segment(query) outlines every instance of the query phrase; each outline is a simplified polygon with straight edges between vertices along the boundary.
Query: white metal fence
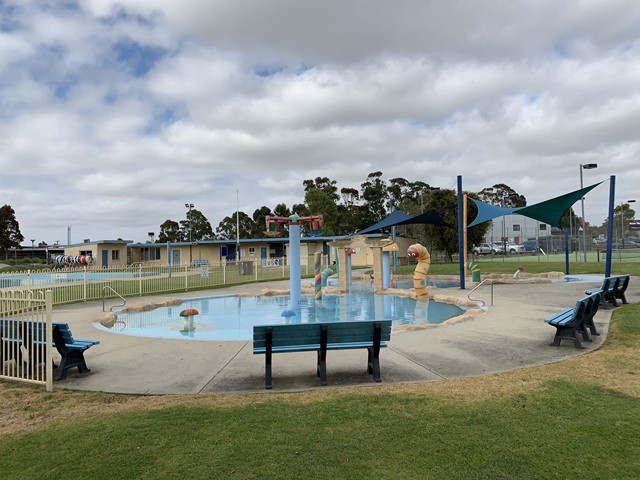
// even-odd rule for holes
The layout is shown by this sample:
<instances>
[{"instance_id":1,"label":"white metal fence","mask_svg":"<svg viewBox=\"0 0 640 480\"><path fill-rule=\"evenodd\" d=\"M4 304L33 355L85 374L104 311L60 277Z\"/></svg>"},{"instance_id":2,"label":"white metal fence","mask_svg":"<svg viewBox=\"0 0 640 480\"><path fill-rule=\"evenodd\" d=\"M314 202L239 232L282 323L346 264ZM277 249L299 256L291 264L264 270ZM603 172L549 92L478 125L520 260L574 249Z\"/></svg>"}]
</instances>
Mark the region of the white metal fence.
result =
<instances>
[{"instance_id":1,"label":"white metal fence","mask_svg":"<svg viewBox=\"0 0 640 480\"><path fill-rule=\"evenodd\" d=\"M52 291L35 292L23 290L21 291L0 291L0 378L45 385L48 392L53 388L53 356L52 331Z\"/></svg>"},{"instance_id":2,"label":"white metal fence","mask_svg":"<svg viewBox=\"0 0 640 480\"><path fill-rule=\"evenodd\" d=\"M214 264L167 266L134 264L127 267L99 268L86 267L7 273L0 273L0 290L23 291L31 292L34 298L48 290L52 290L52 300L54 305L94 300L114 298L118 296L138 296L212 288L230 285L289 278L289 266L284 258L266 260L229 262ZM302 275L309 276L313 275L313 257L302 263L301 270Z\"/></svg>"}]
</instances>

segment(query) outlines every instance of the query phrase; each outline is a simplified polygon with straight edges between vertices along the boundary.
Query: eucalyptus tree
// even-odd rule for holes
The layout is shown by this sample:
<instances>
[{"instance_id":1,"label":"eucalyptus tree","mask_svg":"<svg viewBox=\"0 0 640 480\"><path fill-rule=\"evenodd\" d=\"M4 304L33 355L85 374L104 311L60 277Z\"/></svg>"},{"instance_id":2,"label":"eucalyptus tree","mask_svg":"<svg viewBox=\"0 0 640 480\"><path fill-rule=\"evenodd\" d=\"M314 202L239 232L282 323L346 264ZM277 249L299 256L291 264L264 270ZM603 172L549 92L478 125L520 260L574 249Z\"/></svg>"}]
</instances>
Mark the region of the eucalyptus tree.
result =
<instances>
[{"instance_id":1,"label":"eucalyptus tree","mask_svg":"<svg viewBox=\"0 0 640 480\"><path fill-rule=\"evenodd\" d=\"M6 204L0 208L0 247L5 253L5 259L10 249L19 247L21 242L24 241L24 237L20 231L19 223L16 218L14 209L9 205Z\"/></svg>"},{"instance_id":2,"label":"eucalyptus tree","mask_svg":"<svg viewBox=\"0 0 640 480\"><path fill-rule=\"evenodd\" d=\"M180 226L181 236L183 241L192 241L207 240L216 239L211 225L208 220L201 211L194 208L187 212L187 218L180 221Z\"/></svg>"},{"instance_id":3,"label":"eucalyptus tree","mask_svg":"<svg viewBox=\"0 0 640 480\"><path fill-rule=\"evenodd\" d=\"M178 222L168 219L160 225L160 232L156 243L177 242L182 241L182 234Z\"/></svg>"},{"instance_id":4,"label":"eucalyptus tree","mask_svg":"<svg viewBox=\"0 0 640 480\"><path fill-rule=\"evenodd\" d=\"M370 225L376 223L386 217L388 213L386 207L388 195L386 182L382 178L382 172L378 171L369 174L365 182L361 184L361 193L360 197L363 202L360 219L360 227L365 228Z\"/></svg>"},{"instance_id":5,"label":"eucalyptus tree","mask_svg":"<svg viewBox=\"0 0 640 480\"><path fill-rule=\"evenodd\" d=\"M526 197L518 193L506 184L495 184L494 186L485 188L478 193L478 199L483 202L493 205L511 208L523 207L527 205Z\"/></svg>"},{"instance_id":6,"label":"eucalyptus tree","mask_svg":"<svg viewBox=\"0 0 640 480\"><path fill-rule=\"evenodd\" d=\"M241 211L239 212L235 211L232 215L226 217L221 221L216 229L216 234L219 239L232 240L238 238L238 231L240 238L252 238L252 230L254 223L251 217L249 217L246 213Z\"/></svg>"},{"instance_id":7,"label":"eucalyptus tree","mask_svg":"<svg viewBox=\"0 0 640 480\"><path fill-rule=\"evenodd\" d=\"M259 238L264 237L264 233L266 230L266 225L265 221L266 217L272 215L271 209L265 206L263 206L255 210L252 216L253 221L253 225L251 231L251 236L254 238Z\"/></svg>"},{"instance_id":8,"label":"eucalyptus tree","mask_svg":"<svg viewBox=\"0 0 640 480\"><path fill-rule=\"evenodd\" d=\"M425 210L436 210L449 226L444 227L432 225L424 225L424 230L426 238L431 244L432 248L443 253L448 261L453 261L453 255L459 252L459 248L457 222L458 214L457 195L455 191L450 189L443 189L439 190L432 190L425 198ZM472 245L481 243L490 225L488 221L467 230L467 238L468 248L470 249ZM473 202L469 202L468 209L468 214L470 218L474 218L477 214L477 207ZM469 197L477 198L477 194L470 192L466 192Z\"/></svg>"}]
</instances>

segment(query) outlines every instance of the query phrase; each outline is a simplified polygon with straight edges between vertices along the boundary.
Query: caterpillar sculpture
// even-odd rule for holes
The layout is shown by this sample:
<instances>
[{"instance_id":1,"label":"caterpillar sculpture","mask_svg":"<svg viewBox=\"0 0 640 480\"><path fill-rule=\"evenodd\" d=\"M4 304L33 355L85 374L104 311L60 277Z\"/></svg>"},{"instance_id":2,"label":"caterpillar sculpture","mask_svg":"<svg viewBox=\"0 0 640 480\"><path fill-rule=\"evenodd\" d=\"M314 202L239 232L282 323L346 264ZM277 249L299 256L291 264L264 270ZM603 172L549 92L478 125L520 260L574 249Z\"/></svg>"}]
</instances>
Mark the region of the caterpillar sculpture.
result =
<instances>
[{"instance_id":1,"label":"caterpillar sculpture","mask_svg":"<svg viewBox=\"0 0 640 480\"><path fill-rule=\"evenodd\" d=\"M407 251L407 256L412 259L417 260L417 264L414 270L413 283L416 294L416 299L420 301L428 301L427 280L427 275L430 265L430 255L426 247L420 244L412 244Z\"/></svg>"}]
</instances>

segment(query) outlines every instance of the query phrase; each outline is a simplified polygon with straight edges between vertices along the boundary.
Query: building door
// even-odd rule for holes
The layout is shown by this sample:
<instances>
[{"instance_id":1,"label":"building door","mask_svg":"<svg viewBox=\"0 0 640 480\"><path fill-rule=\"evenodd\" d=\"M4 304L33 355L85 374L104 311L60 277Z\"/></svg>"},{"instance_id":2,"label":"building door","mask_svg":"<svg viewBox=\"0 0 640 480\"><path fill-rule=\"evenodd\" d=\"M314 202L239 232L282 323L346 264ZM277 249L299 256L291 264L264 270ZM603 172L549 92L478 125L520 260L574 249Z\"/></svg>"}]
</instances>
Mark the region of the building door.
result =
<instances>
[{"instance_id":1,"label":"building door","mask_svg":"<svg viewBox=\"0 0 640 480\"><path fill-rule=\"evenodd\" d=\"M261 247L260 255L261 259L267 259L267 247Z\"/></svg>"},{"instance_id":2,"label":"building door","mask_svg":"<svg viewBox=\"0 0 640 480\"><path fill-rule=\"evenodd\" d=\"M102 250L102 267L104 268L108 267L108 250Z\"/></svg>"},{"instance_id":3,"label":"building door","mask_svg":"<svg viewBox=\"0 0 640 480\"><path fill-rule=\"evenodd\" d=\"M176 249L174 250L172 250L172 264L175 265L180 265L181 261L180 250Z\"/></svg>"}]
</instances>

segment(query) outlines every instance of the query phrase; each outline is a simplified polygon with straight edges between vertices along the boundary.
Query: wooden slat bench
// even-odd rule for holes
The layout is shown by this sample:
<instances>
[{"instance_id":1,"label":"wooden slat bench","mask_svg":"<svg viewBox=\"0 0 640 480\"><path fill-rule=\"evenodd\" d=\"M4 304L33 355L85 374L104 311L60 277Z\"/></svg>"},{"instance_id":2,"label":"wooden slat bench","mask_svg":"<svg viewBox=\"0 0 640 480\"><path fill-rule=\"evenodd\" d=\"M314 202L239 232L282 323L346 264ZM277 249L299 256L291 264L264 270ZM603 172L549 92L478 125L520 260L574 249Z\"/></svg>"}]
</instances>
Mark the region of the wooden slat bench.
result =
<instances>
[{"instance_id":1,"label":"wooden slat bench","mask_svg":"<svg viewBox=\"0 0 640 480\"><path fill-rule=\"evenodd\" d=\"M327 385L326 356L328 350L355 349L368 349L368 363L367 370L376 382L381 382L379 358L380 349L386 347L391 335L391 320L371 321L332 322L319 324L287 324L254 326L253 333L253 354L265 354L265 389L272 389L272 353L317 351L317 375L320 379L321 386Z\"/></svg>"},{"instance_id":2,"label":"wooden slat bench","mask_svg":"<svg viewBox=\"0 0 640 480\"><path fill-rule=\"evenodd\" d=\"M546 319L545 322L556 328L556 332L552 346L560 346L561 340L573 340L575 348L583 349L579 336L580 334L584 341L591 341L587 328L596 334L593 321L593 317L597 311L600 299L599 293L594 293L577 301L575 307L564 310Z\"/></svg>"}]
</instances>

